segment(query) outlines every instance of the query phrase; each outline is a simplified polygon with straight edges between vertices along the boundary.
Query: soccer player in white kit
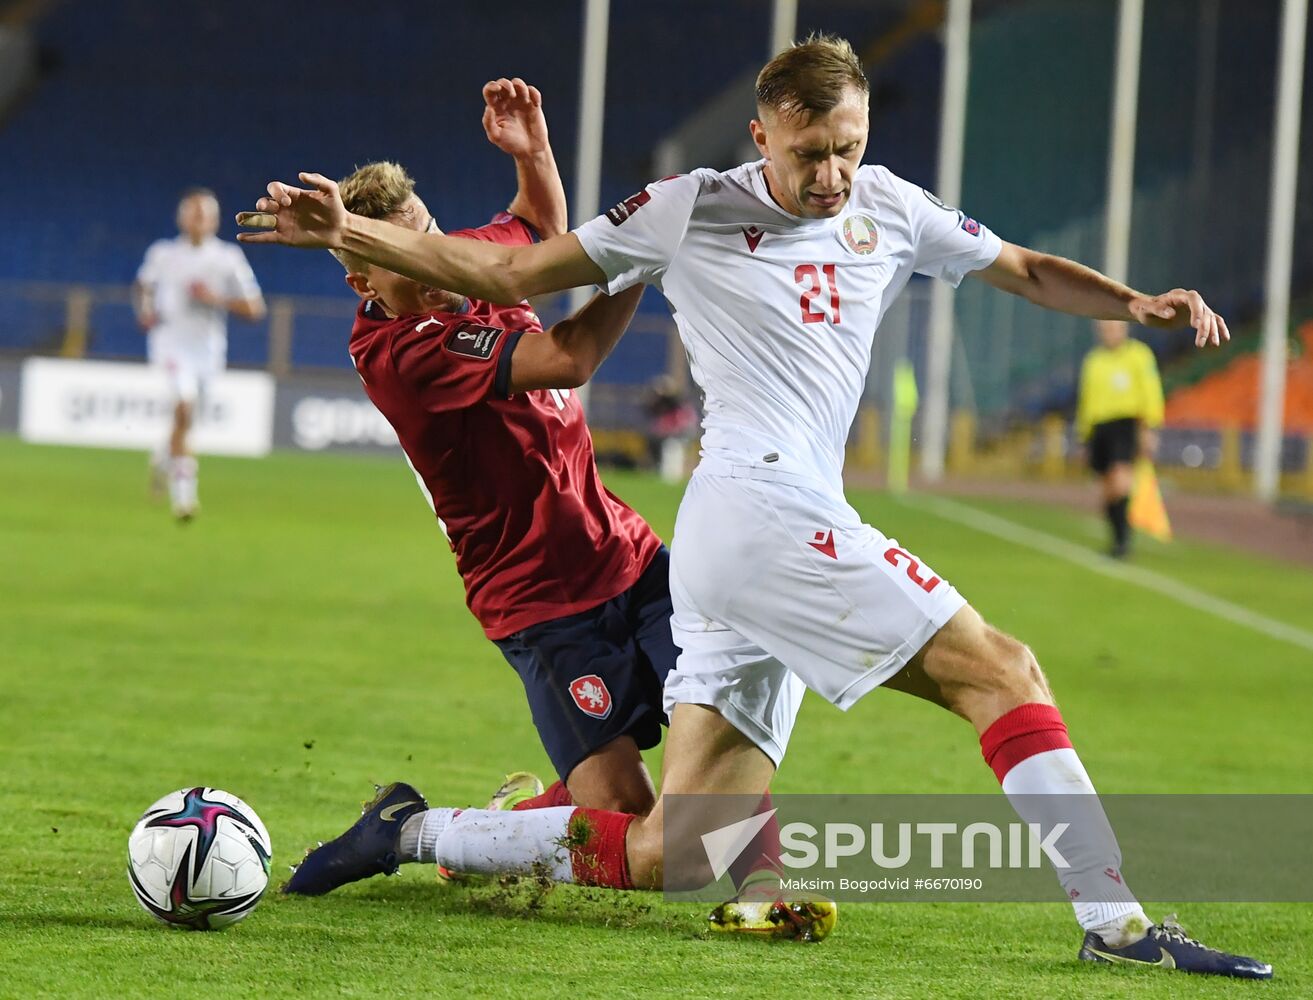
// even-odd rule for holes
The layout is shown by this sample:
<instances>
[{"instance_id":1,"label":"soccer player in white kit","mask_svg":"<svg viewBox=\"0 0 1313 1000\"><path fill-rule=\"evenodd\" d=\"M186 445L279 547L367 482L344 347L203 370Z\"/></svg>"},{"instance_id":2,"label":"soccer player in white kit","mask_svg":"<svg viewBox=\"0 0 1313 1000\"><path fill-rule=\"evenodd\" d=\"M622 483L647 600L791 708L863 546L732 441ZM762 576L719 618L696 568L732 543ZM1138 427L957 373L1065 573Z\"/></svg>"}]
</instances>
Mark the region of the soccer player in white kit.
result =
<instances>
[{"instance_id":1,"label":"soccer player in white kit","mask_svg":"<svg viewBox=\"0 0 1313 1000\"><path fill-rule=\"evenodd\" d=\"M181 520L189 520L197 510L197 463L188 446L188 434L209 381L226 367L226 318L229 311L250 322L262 319L266 311L259 285L239 245L218 240L219 206L213 191L195 187L183 193L177 208L178 238L157 240L148 249L134 283L134 305L140 325L148 332L148 360L166 375L173 407L171 435L151 457L152 479L158 485L167 479L173 514Z\"/></svg>"},{"instance_id":2,"label":"soccer player in white kit","mask_svg":"<svg viewBox=\"0 0 1313 1000\"><path fill-rule=\"evenodd\" d=\"M1061 881L1085 933L1080 958L1261 979L1271 975L1270 965L1204 948L1169 921L1153 925L1122 879L1120 853L1039 665L1026 645L986 624L953 587L916 556L861 520L842 494L844 444L865 381L873 336L886 309L914 272L957 283L969 274L1051 309L1163 327L1193 326L1199 347L1230 339L1225 324L1193 290L1147 296L1073 262L1004 242L983 226L882 167L861 164L868 133L868 83L848 42L821 36L778 55L757 78L758 116L750 130L764 159L723 172L702 169L658 182L572 233L526 249L473 245L347 216L331 180L302 173L309 190L273 183L257 208L273 231L240 236L247 241L342 249L422 281L500 302L592 282L613 293L640 281L659 286L670 303L706 405L701 460L683 499L676 524L671 571L674 637L683 652L664 689L671 720L659 802L647 818L565 808L510 815L435 807L406 821L420 825L419 856L460 872L550 871L557 880L625 888L661 886L664 797L682 792L761 796L783 756L805 686L844 710L880 684L946 706L976 727L983 754L1024 821L1043 822L1055 794L1088 795L1095 817L1076 830ZM367 815L340 838L344 858L385 836L379 817ZM765 908L762 919L786 924L783 902ZM755 920L749 902L729 916Z\"/></svg>"}]
</instances>

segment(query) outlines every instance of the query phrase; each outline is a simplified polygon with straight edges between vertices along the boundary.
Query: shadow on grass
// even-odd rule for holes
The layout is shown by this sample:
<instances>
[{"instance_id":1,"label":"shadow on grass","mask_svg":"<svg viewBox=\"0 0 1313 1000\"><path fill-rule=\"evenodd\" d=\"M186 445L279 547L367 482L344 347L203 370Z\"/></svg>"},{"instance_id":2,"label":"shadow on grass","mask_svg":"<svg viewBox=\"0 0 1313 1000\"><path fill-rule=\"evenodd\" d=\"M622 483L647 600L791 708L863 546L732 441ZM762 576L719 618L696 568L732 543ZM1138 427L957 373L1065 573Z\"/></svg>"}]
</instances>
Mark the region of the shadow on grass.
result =
<instances>
[{"instance_id":1,"label":"shadow on grass","mask_svg":"<svg viewBox=\"0 0 1313 1000\"><path fill-rule=\"evenodd\" d=\"M481 916L590 928L659 930L687 936L706 936L705 915L696 907L663 903L659 893L627 892L559 885L531 878L509 878L483 885L447 886L415 880L380 881L344 895L356 903L387 905L393 911L400 906L420 916ZM331 901L279 897L279 906L332 906Z\"/></svg>"},{"instance_id":2,"label":"shadow on grass","mask_svg":"<svg viewBox=\"0 0 1313 1000\"><path fill-rule=\"evenodd\" d=\"M138 916L119 916L101 913L48 912L42 913L0 914L0 934L6 927L14 930L63 927L80 929L97 928L121 931L142 931L154 933L166 928L143 913Z\"/></svg>"}]
</instances>

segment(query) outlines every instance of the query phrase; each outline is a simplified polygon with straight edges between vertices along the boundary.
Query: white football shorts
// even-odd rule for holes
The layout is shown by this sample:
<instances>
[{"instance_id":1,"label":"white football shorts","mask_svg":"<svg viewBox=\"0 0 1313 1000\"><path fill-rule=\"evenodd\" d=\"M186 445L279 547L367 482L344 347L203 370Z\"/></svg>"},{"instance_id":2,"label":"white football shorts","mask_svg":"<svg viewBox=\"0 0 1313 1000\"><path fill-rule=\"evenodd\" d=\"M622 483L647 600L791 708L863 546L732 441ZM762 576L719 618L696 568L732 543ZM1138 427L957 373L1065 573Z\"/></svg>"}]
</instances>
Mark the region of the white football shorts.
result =
<instances>
[{"instance_id":1,"label":"white football shorts","mask_svg":"<svg viewBox=\"0 0 1313 1000\"><path fill-rule=\"evenodd\" d=\"M805 687L844 710L899 671L966 602L955 588L895 541L865 523L841 495L817 483L771 469L705 459L688 485L676 522L671 568L674 641L683 650L663 689L667 715L679 702L712 706L778 764L784 756Z\"/></svg>"},{"instance_id":2,"label":"white football shorts","mask_svg":"<svg viewBox=\"0 0 1313 1000\"><path fill-rule=\"evenodd\" d=\"M194 343L156 331L148 338L148 360L165 374L172 401L198 405L210 380L217 376L225 367L223 351L207 343Z\"/></svg>"}]
</instances>

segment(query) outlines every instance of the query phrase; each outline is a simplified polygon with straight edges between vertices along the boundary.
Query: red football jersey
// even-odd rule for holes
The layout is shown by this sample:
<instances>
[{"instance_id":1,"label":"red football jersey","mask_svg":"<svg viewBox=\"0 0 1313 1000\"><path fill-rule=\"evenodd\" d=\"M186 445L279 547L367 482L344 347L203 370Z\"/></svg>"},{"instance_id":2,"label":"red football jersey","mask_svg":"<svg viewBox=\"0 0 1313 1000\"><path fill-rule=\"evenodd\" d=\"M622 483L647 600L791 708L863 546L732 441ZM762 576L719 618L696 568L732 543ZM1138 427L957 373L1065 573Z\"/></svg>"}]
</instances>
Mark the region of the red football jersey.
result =
<instances>
[{"instance_id":1,"label":"red football jersey","mask_svg":"<svg viewBox=\"0 0 1313 1000\"><path fill-rule=\"evenodd\" d=\"M591 439L578 398L569 390L537 390L508 396L511 355L521 336L543 336L541 324L526 301L508 308L470 299L462 313L435 313L391 319L366 301L357 312L349 353L373 403L390 422L452 546L471 609L490 638L500 639L528 626L595 607L633 586L662 542L639 515L604 488L597 469ZM535 233L521 220L503 213L487 226L450 234L508 244L532 243Z\"/></svg>"}]
</instances>

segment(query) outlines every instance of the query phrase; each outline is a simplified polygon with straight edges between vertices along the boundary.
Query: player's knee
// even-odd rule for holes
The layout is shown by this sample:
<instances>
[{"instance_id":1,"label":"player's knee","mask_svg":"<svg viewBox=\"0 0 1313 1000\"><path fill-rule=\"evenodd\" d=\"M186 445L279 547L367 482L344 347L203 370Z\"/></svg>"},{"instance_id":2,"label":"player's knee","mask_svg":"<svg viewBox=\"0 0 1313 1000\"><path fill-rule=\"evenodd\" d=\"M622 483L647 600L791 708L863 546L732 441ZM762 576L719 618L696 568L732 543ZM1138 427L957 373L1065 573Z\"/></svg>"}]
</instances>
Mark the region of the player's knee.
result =
<instances>
[{"instance_id":1,"label":"player's knee","mask_svg":"<svg viewBox=\"0 0 1313 1000\"><path fill-rule=\"evenodd\" d=\"M623 737L590 755L570 772L566 784L576 805L589 808L642 815L648 814L655 805L655 791L636 745L627 737Z\"/></svg>"},{"instance_id":2,"label":"player's knee","mask_svg":"<svg viewBox=\"0 0 1313 1000\"><path fill-rule=\"evenodd\" d=\"M655 804L655 792L646 771L640 765L617 771L609 781L604 781L594 794L601 800L595 808L644 816L651 812Z\"/></svg>"},{"instance_id":3,"label":"player's knee","mask_svg":"<svg viewBox=\"0 0 1313 1000\"><path fill-rule=\"evenodd\" d=\"M650 788L637 784L617 784L601 787L594 787L580 793L571 788L571 794L575 805L586 808L644 816L650 813L655 804L655 797Z\"/></svg>"},{"instance_id":4,"label":"player's knee","mask_svg":"<svg viewBox=\"0 0 1313 1000\"><path fill-rule=\"evenodd\" d=\"M649 814L655 803L655 799L651 792L641 789L617 789L594 808L616 812L626 813L642 816Z\"/></svg>"}]
</instances>

